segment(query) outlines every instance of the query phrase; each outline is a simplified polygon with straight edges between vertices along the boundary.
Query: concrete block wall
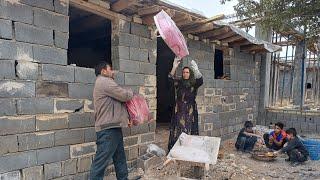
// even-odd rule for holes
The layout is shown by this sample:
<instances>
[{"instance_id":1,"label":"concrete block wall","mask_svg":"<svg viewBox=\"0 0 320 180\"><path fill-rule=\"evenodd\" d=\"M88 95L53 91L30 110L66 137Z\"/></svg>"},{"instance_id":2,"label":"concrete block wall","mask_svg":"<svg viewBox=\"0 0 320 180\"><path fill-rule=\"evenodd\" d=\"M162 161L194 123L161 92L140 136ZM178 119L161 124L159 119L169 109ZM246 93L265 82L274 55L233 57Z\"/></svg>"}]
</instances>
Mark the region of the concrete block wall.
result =
<instances>
[{"instance_id":1,"label":"concrete block wall","mask_svg":"<svg viewBox=\"0 0 320 180\"><path fill-rule=\"evenodd\" d=\"M272 109L270 108L265 110L263 125L269 125L270 123L274 124L275 123L280 122L284 123L285 127L285 129L293 127L294 129L295 127L298 132L298 133L307 134L315 134L320 133L320 113L316 111L308 111L292 110L276 109Z\"/></svg>"},{"instance_id":2,"label":"concrete block wall","mask_svg":"<svg viewBox=\"0 0 320 180\"><path fill-rule=\"evenodd\" d=\"M260 89L260 58L246 53L240 52L238 48L224 50L224 59L230 60L230 70L231 80L226 80L214 79L214 52L215 47L209 44L199 41L188 39L188 43L190 54L187 58L184 65L189 65L189 60L194 59L197 61L204 78L204 85L199 89L197 99L199 115L199 130L201 135L215 136L219 136L225 139L231 138L239 132L245 121L250 120L256 122L258 114L258 105Z\"/></svg>"}]
</instances>

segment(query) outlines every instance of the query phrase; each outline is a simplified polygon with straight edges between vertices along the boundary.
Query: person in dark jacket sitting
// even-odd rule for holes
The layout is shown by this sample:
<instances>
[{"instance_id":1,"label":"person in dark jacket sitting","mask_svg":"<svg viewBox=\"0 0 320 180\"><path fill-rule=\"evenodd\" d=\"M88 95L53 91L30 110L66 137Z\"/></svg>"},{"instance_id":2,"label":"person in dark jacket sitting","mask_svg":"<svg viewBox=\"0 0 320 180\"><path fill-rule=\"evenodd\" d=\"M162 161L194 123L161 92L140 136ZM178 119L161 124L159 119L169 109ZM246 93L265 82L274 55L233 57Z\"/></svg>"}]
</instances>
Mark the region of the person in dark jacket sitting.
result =
<instances>
[{"instance_id":1,"label":"person in dark jacket sitting","mask_svg":"<svg viewBox=\"0 0 320 180\"><path fill-rule=\"evenodd\" d=\"M290 128L286 131L288 140L287 146L278 151L274 152L275 154L284 153L288 153L286 154L290 157L287 159L286 160L291 162L291 165L296 166L308 160L309 153L308 152L305 147L301 141L297 136L297 133L295 128Z\"/></svg>"},{"instance_id":2,"label":"person in dark jacket sitting","mask_svg":"<svg viewBox=\"0 0 320 180\"><path fill-rule=\"evenodd\" d=\"M235 144L236 149L243 152L249 152L253 150L254 146L258 139L258 138L262 138L259 135L255 134L252 128L253 128L253 123L250 121L246 121L244 125L244 128L241 129L237 138L237 140Z\"/></svg>"}]
</instances>

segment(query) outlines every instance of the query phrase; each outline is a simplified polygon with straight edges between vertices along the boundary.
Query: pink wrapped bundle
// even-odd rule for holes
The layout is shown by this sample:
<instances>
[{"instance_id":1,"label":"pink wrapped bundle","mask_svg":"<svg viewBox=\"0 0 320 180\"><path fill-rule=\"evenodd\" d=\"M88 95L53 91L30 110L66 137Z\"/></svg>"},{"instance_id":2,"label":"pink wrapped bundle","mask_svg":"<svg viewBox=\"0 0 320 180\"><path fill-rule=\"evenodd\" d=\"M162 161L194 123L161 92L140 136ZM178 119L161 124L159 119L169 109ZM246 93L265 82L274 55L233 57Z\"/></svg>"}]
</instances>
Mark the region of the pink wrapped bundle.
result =
<instances>
[{"instance_id":1,"label":"pink wrapped bundle","mask_svg":"<svg viewBox=\"0 0 320 180\"><path fill-rule=\"evenodd\" d=\"M174 22L166 12L162 10L163 11L159 12L155 17L154 15L154 20L160 35L169 47L176 55L177 57L182 58L188 55L189 55L189 53L186 42L183 35Z\"/></svg>"},{"instance_id":2,"label":"pink wrapped bundle","mask_svg":"<svg viewBox=\"0 0 320 180\"><path fill-rule=\"evenodd\" d=\"M130 121L131 121L133 125L138 126L136 125L142 124L146 122L151 120L149 114L150 113L149 110L148 105L146 101L142 95L134 95L132 99L130 101L126 102L126 106L129 114Z\"/></svg>"}]
</instances>

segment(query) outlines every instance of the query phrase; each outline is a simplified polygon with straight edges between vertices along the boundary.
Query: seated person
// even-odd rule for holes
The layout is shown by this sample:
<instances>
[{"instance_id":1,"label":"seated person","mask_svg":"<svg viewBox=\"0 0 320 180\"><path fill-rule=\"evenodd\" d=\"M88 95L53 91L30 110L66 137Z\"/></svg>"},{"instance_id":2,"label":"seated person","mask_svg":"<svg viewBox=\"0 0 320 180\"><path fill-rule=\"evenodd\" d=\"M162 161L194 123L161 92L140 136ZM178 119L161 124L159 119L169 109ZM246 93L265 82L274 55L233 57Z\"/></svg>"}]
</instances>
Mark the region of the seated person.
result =
<instances>
[{"instance_id":1,"label":"seated person","mask_svg":"<svg viewBox=\"0 0 320 180\"><path fill-rule=\"evenodd\" d=\"M308 160L309 153L308 152L303 144L297 136L297 133L295 128L289 128L286 132L287 134L288 142L286 146L280 150L275 152L274 153L274 154L283 153L288 153L286 154L290 157L285 161L290 161L291 163L291 165L295 166L300 164L303 162Z\"/></svg>"},{"instance_id":2,"label":"seated person","mask_svg":"<svg viewBox=\"0 0 320 180\"><path fill-rule=\"evenodd\" d=\"M267 133L263 135L264 140L267 148L274 149L272 150L277 150L281 149L286 142L286 134L284 130L283 131L284 124L280 122L279 122L275 124L274 131L273 131L269 134Z\"/></svg>"},{"instance_id":3,"label":"seated person","mask_svg":"<svg viewBox=\"0 0 320 180\"><path fill-rule=\"evenodd\" d=\"M254 146L257 141L258 137L260 137L259 135L255 134L254 133L252 127L253 129L253 123L250 121L246 121L244 125L244 128L241 129L237 138L237 140L235 144L236 149L241 151L244 152L249 152L253 150Z\"/></svg>"}]
</instances>

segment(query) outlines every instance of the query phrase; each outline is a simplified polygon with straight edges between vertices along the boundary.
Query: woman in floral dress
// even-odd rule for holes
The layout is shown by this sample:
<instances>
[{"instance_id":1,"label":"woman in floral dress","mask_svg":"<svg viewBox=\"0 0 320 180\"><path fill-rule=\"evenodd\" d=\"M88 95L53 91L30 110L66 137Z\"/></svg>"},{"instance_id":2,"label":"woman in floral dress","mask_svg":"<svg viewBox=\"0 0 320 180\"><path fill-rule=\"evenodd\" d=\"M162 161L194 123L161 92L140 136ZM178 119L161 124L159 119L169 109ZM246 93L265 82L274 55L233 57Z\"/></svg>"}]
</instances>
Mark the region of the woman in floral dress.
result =
<instances>
[{"instance_id":1,"label":"woman in floral dress","mask_svg":"<svg viewBox=\"0 0 320 180\"><path fill-rule=\"evenodd\" d=\"M195 61L193 59L191 62L191 67L183 67L182 78L180 79L175 79L174 76L177 68L182 60L175 58L171 72L168 76L169 80L169 87L174 88L175 96L175 106L173 114L171 119L169 140L168 149L170 151L182 132L193 135L199 135L198 126L198 114L196 100L197 91L199 87L203 84L203 79L201 74Z\"/></svg>"}]
</instances>

